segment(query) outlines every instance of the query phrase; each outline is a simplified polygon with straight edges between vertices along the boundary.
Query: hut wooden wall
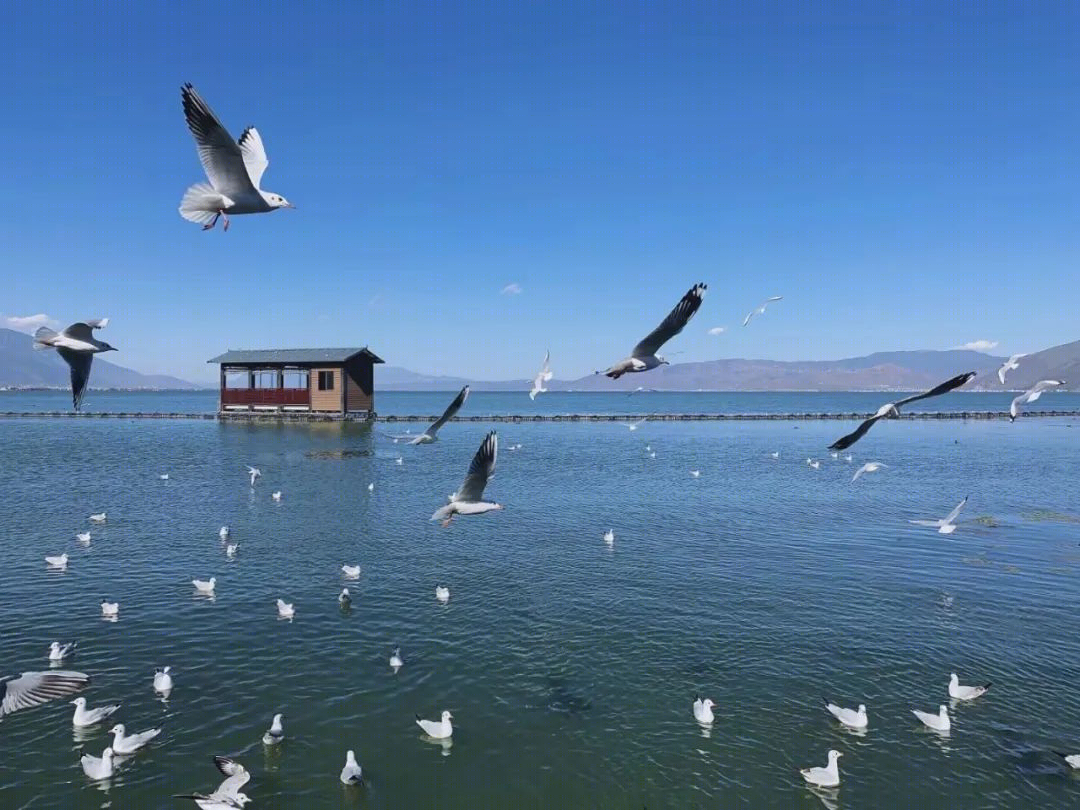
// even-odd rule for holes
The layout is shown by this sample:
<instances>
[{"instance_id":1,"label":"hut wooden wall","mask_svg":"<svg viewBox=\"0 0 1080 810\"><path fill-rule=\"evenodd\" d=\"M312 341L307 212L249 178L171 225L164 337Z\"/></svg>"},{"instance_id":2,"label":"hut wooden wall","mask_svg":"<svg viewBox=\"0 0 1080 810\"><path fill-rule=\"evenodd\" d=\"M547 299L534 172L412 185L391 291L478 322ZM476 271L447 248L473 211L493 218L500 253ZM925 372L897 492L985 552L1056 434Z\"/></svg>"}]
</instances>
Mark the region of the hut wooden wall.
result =
<instances>
[{"instance_id":1,"label":"hut wooden wall","mask_svg":"<svg viewBox=\"0 0 1080 810\"><path fill-rule=\"evenodd\" d=\"M373 411L374 404L373 364L363 356L353 360L345 366L346 388L346 411Z\"/></svg>"},{"instance_id":2,"label":"hut wooden wall","mask_svg":"<svg viewBox=\"0 0 1080 810\"><path fill-rule=\"evenodd\" d=\"M310 374L311 411L331 411L340 412L342 408L342 372L341 368L311 367ZM318 390L318 381L319 373L325 371L333 372L334 377L334 390L322 391Z\"/></svg>"}]
</instances>

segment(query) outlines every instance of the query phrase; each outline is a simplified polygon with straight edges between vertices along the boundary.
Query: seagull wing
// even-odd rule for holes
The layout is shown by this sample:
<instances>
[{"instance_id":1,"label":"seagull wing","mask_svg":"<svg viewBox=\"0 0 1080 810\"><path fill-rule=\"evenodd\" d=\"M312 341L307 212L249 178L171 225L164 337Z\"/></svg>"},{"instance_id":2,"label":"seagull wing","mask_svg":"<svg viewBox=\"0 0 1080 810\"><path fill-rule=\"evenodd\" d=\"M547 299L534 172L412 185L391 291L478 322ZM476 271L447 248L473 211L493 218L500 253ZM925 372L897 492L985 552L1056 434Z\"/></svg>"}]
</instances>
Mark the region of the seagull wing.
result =
<instances>
[{"instance_id":1,"label":"seagull wing","mask_svg":"<svg viewBox=\"0 0 1080 810\"><path fill-rule=\"evenodd\" d=\"M88 352L81 352L61 347L56 350L69 366L74 410L79 410L89 377L93 359L93 354Z\"/></svg>"},{"instance_id":2,"label":"seagull wing","mask_svg":"<svg viewBox=\"0 0 1080 810\"><path fill-rule=\"evenodd\" d=\"M417 718L416 722L427 735L431 737L435 737L440 735L442 731L442 723L419 718Z\"/></svg>"},{"instance_id":3,"label":"seagull wing","mask_svg":"<svg viewBox=\"0 0 1080 810\"><path fill-rule=\"evenodd\" d=\"M682 331L686 324L698 310L701 304L707 285L702 282L691 288L657 328L635 346L631 353L631 357L648 357L654 355L663 344Z\"/></svg>"},{"instance_id":4,"label":"seagull wing","mask_svg":"<svg viewBox=\"0 0 1080 810\"><path fill-rule=\"evenodd\" d=\"M253 127L247 127L241 135L238 142L244 164L251 182L256 189L260 187L261 178L269 163L261 137L257 130Z\"/></svg>"},{"instance_id":5,"label":"seagull wing","mask_svg":"<svg viewBox=\"0 0 1080 810\"><path fill-rule=\"evenodd\" d=\"M842 437L829 446L829 449L838 451L846 449L855 443L865 435L873 425L877 421L883 417L879 416L873 416L864 421L852 432Z\"/></svg>"},{"instance_id":6,"label":"seagull wing","mask_svg":"<svg viewBox=\"0 0 1080 810\"><path fill-rule=\"evenodd\" d=\"M915 525L939 528L943 525L944 522L940 520L909 520L908 522Z\"/></svg>"},{"instance_id":7,"label":"seagull wing","mask_svg":"<svg viewBox=\"0 0 1080 810\"><path fill-rule=\"evenodd\" d=\"M0 718L21 709L30 708L81 691L90 683L90 676L79 672L59 670L48 672L26 672L19 676L0 682Z\"/></svg>"},{"instance_id":8,"label":"seagull wing","mask_svg":"<svg viewBox=\"0 0 1080 810\"><path fill-rule=\"evenodd\" d=\"M482 497L485 488L489 479L495 468L497 456L497 435L496 431L491 431L485 438L474 457L471 463L466 477L455 496L454 500L463 501L479 501Z\"/></svg>"},{"instance_id":9,"label":"seagull wing","mask_svg":"<svg viewBox=\"0 0 1080 810\"><path fill-rule=\"evenodd\" d=\"M428 435L434 437L438 430L451 418L458 412L468 397L470 389L466 384L444 412L425 432Z\"/></svg>"},{"instance_id":10,"label":"seagull wing","mask_svg":"<svg viewBox=\"0 0 1080 810\"><path fill-rule=\"evenodd\" d=\"M229 197L239 197L257 195L241 147L229 134L213 112L190 83L182 88L183 109L188 126L196 142L198 153L207 176L215 190Z\"/></svg>"},{"instance_id":11,"label":"seagull wing","mask_svg":"<svg viewBox=\"0 0 1080 810\"><path fill-rule=\"evenodd\" d=\"M927 398L938 396L960 387L965 384L977 374L974 372L968 372L956 376L927 391L898 401L894 403L897 408L905 404Z\"/></svg>"},{"instance_id":12,"label":"seagull wing","mask_svg":"<svg viewBox=\"0 0 1080 810\"><path fill-rule=\"evenodd\" d=\"M221 773L227 777L219 786L215 792L215 796L221 796L235 801L242 787L250 781L250 773L239 763L226 757L215 756L214 761L216 766Z\"/></svg>"},{"instance_id":13,"label":"seagull wing","mask_svg":"<svg viewBox=\"0 0 1080 810\"><path fill-rule=\"evenodd\" d=\"M100 328L101 321L89 321L87 322L77 322L70 325L63 330L61 334L72 339L87 342L93 341L92 328Z\"/></svg>"},{"instance_id":14,"label":"seagull wing","mask_svg":"<svg viewBox=\"0 0 1080 810\"><path fill-rule=\"evenodd\" d=\"M968 497L965 497L949 514L944 520L942 524L950 524L954 522L966 504Z\"/></svg>"}]
</instances>

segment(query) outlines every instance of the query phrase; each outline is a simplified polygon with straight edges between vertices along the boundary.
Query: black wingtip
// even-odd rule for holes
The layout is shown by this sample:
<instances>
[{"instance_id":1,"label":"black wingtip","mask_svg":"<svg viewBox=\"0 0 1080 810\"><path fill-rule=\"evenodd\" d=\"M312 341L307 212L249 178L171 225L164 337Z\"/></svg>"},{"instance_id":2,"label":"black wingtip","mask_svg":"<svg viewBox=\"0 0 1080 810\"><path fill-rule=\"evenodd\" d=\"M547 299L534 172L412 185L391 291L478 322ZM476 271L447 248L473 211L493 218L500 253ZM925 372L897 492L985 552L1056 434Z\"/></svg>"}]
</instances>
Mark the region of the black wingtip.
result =
<instances>
[{"instance_id":1,"label":"black wingtip","mask_svg":"<svg viewBox=\"0 0 1080 810\"><path fill-rule=\"evenodd\" d=\"M830 705L830 701L826 698L822 697L823 702L826 706Z\"/></svg>"},{"instance_id":2,"label":"black wingtip","mask_svg":"<svg viewBox=\"0 0 1080 810\"><path fill-rule=\"evenodd\" d=\"M1064 759L1071 755L1055 750L1054 749L1053 753Z\"/></svg>"},{"instance_id":3,"label":"black wingtip","mask_svg":"<svg viewBox=\"0 0 1080 810\"><path fill-rule=\"evenodd\" d=\"M988 682L983 686L984 690L989 690L992 685L992 682Z\"/></svg>"},{"instance_id":4,"label":"black wingtip","mask_svg":"<svg viewBox=\"0 0 1080 810\"><path fill-rule=\"evenodd\" d=\"M417 721L421 721L422 719L420 715L418 714L414 714L415 718Z\"/></svg>"}]
</instances>

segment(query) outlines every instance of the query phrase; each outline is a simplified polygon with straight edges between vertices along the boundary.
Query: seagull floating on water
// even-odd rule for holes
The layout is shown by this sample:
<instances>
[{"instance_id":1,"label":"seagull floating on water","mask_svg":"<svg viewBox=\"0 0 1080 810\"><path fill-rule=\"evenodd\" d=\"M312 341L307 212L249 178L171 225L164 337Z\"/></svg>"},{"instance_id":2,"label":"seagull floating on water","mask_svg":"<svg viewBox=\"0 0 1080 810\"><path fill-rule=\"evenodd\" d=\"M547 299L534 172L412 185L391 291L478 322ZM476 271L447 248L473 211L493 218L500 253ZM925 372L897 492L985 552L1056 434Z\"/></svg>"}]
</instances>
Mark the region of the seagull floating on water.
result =
<instances>
[{"instance_id":1,"label":"seagull floating on water","mask_svg":"<svg viewBox=\"0 0 1080 810\"><path fill-rule=\"evenodd\" d=\"M696 695L693 704L693 714L696 721L703 725L711 725L714 721L714 715L712 709L715 704L711 699L707 698L703 699Z\"/></svg>"},{"instance_id":2,"label":"seagull floating on water","mask_svg":"<svg viewBox=\"0 0 1080 810\"><path fill-rule=\"evenodd\" d=\"M938 520L908 520L911 524L936 528L940 534L950 534L955 531L956 527L954 522L968 501L968 497L966 496L949 514L946 518Z\"/></svg>"},{"instance_id":3,"label":"seagull floating on water","mask_svg":"<svg viewBox=\"0 0 1080 810\"><path fill-rule=\"evenodd\" d=\"M443 527L448 527L456 515L476 515L504 508L500 503L482 501L483 493L496 465L498 446L497 432L491 430L484 439L470 464L467 475L459 489L451 496L450 503L440 508L432 515L431 520L441 520Z\"/></svg>"},{"instance_id":4,"label":"seagull floating on water","mask_svg":"<svg viewBox=\"0 0 1080 810\"><path fill-rule=\"evenodd\" d=\"M853 483L861 476L865 473L871 473L887 467L889 465L879 462L868 462L857 469L851 481Z\"/></svg>"},{"instance_id":5,"label":"seagull floating on water","mask_svg":"<svg viewBox=\"0 0 1080 810\"><path fill-rule=\"evenodd\" d=\"M172 667L167 666L155 670L153 682L153 687L156 692L167 695L173 689L173 680L170 672Z\"/></svg>"},{"instance_id":6,"label":"seagull floating on water","mask_svg":"<svg viewBox=\"0 0 1080 810\"><path fill-rule=\"evenodd\" d=\"M86 708L86 699L80 696L71 701L76 706L73 716L73 726L81 728L96 725L113 714L120 708L119 704L113 705L108 705L91 709Z\"/></svg>"},{"instance_id":7,"label":"seagull floating on water","mask_svg":"<svg viewBox=\"0 0 1080 810\"><path fill-rule=\"evenodd\" d=\"M807 783L821 787L835 787L839 785L840 780L838 768L838 760L842 753L836 750L829 750L828 755L828 765L824 767L813 767L799 770Z\"/></svg>"},{"instance_id":8,"label":"seagull floating on water","mask_svg":"<svg viewBox=\"0 0 1080 810\"><path fill-rule=\"evenodd\" d=\"M234 760L221 756L214 756L214 764L226 778L215 791L207 795L197 793L180 795L175 795L174 798L193 799L198 807L202 810L233 810L237 808L241 808L250 801L250 797L240 791L250 780L250 774L244 767Z\"/></svg>"},{"instance_id":9,"label":"seagull floating on water","mask_svg":"<svg viewBox=\"0 0 1080 810\"><path fill-rule=\"evenodd\" d=\"M389 659L389 665L396 671L402 667L404 662L400 654L400 647L395 647Z\"/></svg>"},{"instance_id":10,"label":"seagull floating on water","mask_svg":"<svg viewBox=\"0 0 1080 810\"><path fill-rule=\"evenodd\" d=\"M222 526L219 530L219 536L222 541L227 540L230 535L230 528L227 526Z\"/></svg>"},{"instance_id":11,"label":"seagull floating on water","mask_svg":"<svg viewBox=\"0 0 1080 810\"><path fill-rule=\"evenodd\" d=\"M193 579L192 584L198 592L205 594L214 594L216 583L216 577L212 577L208 580Z\"/></svg>"},{"instance_id":12,"label":"seagull floating on water","mask_svg":"<svg viewBox=\"0 0 1080 810\"><path fill-rule=\"evenodd\" d=\"M56 641L53 641L50 646L49 655L50 662L57 662L61 661L76 649L78 642L73 642L63 645Z\"/></svg>"},{"instance_id":13,"label":"seagull floating on water","mask_svg":"<svg viewBox=\"0 0 1080 810\"><path fill-rule=\"evenodd\" d=\"M238 548L238 544L233 543L226 546L226 555L230 558L234 558L237 552Z\"/></svg>"},{"instance_id":14,"label":"seagull floating on water","mask_svg":"<svg viewBox=\"0 0 1080 810\"><path fill-rule=\"evenodd\" d=\"M448 602L450 597L450 591L448 587L436 585L435 594L437 600L444 603Z\"/></svg>"},{"instance_id":15,"label":"seagull floating on water","mask_svg":"<svg viewBox=\"0 0 1080 810\"><path fill-rule=\"evenodd\" d=\"M369 492L373 492L374 490L374 483L372 482L373 483L369 483L367 488Z\"/></svg>"},{"instance_id":16,"label":"seagull floating on water","mask_svg":"<svg viewBox=\"0 0 1080 810\"><path fill-rule=\"evenodd\" d=\"M758 307L750 311L745 318L742 325L746 327L755 314L765 314L767 306L771 303L777 301L782 300L782 296L773 296L768 298Z\"/></svg>"},{"instance_id":17,"label":"seagull floating on water","mask_svg":"<svg viewBox=\"0 0 1080 810\"><path fill-rule=\"evenodd\" d=\"M107 514L105 512L93 514L89 516L89 521L93 523L105 523L107 519Z\"/></svg>"},{"instance_id":18,"label":"seagull floating on water","mask_svg":"<svg viewBox=\"0 0 1080 810\"><path fill-rule=\"evenodd\" d=\"M58 333L47 327L40 327L34 334L33 349L42 349L55 348L57 352L70 368L70 377L74 410L79 412L89 378L94 354L117 350L109 344L93 337L93 330L103 328L109 323L107 318L74 323Z\"/></svg>"},{"instance_id":19,"label":"seagull floating on water","mask_svg":"<svg viewBox=\"0 0 1080 810\"><path fill-rule=\"evenodd\" d=\"M820 469L820 461L809 458L806 459L806 464L810 467L814 469Z\"/></svg>"},{"instance_id":20,"label":"seagull floating on water","mask_svg":"<svg viewBox=\"0 0 1080 810\"><path fill-rule=\"evenodd\" d=\"M441 721L437 722L423 719L418 715L416 715L416 722L428 736L434 739L446 739L452 736L453 729L451 724L452 714L448 711L444 710L441 715Z\"/></svg>"},{"instance_id":21,"label":"seagull floating on water","mask_svg":"<svg viewBox=\"0 0 1080 810\"><path fill-rule=\"evenodd\" d=\"M343 587L343 588L338 598L339 603L344 607L351 605L352 600L351 595L347 587Z\"/></svg>"},{"instance_id":22,"label":"seagull floating on water","mask_svg":"<svg viewBox=\"0 0 1080 810\"><path fill-rule=\"evenodd\" d=\"M988 681L985 685L971 686L960 685L957 673L951 673L948 689L950 698L963 701L969 701L980 697L986 693L992 684Z\"/></svg>"},{"instance_id":23,"label":"seagull floating on water","mask_svg":"<svg viewBox=\"0 0 1080 810\"><path fill-rule=\"evenodd\" d=\"M780 457L780 453L779 451L775 451L770 453L770 456L774 459L779 459Z\"/></svg>"},{"instance_id":24,"label":"seagull floating on water","mask_svg":"<svg viewBox=\"0 0 1080 810\"><path fill-rule=\"evenodd\" d=\"M159 480L169 480L170 477L168 473L164 474L161 474L158 476Z\"/></svg>"},{"instance_id":25,"label":"seagull floating on water","mask_svg":"<svg viewBox=\"0 0 1080 810\"><path fill-rule=\"evenodd\" d=\"M113 757L114 753L112 748L107 747L103 752L101 757L95 757L89 754L83 755L79 761L84 772L90 779L97 780L106 780L112 777L114 772L113 761Z\"/></svg>"},{"instance_id":26,"label":"seagull floating on water","mask_svg":"<svg viewBox=\"0 0 1080 810\"><path fill-rule=\"evenodd\" d=\"M899 416L899 408L906 404L927 398L939 396L962 386L975 376L976 372L968 372L956 376L929 390L900 400L882 405L874 415L864 421L852 432L842 437L828 447L833 450L845 450L864 436L877 421L883 418L895 418Z\"/></svg>"},{"instance_id":27,"label":"seagull floating on water","mask_svg":"<svg viewBox=\"0 0 1080 810\"><path fill-rule=\"evenodd\" d=\"M182 87L183 108L187 124L195 140L198 153L209 183L197 183L187 188L178 211L185 220L203 224L203 231L213 228L220 216L224 219L224 231L229 230L229 214L263 213L294 206L279 194L261 190L258 186L269 163L260 134L254 127L247 127L235 142L213 112L189 82Z\"/></svg>"},{"instance_id":28,"label":"seagull floating on water","mask_svg":"<svg viewBox=\"0 0 1080 810\"><path fill-rule=\"evenodd\" d=\"M1023 353L1011 355L998 370L997 373L1000 383L1004 386L1005 382L1005 378L1008 371L1017 369L1019 366L1019 360L1028 355Z\"/></svg>"},{"instance_id":29,"label":"seagull floating on water","mask_svg":"<svg viewBox=\"0 0 1080 810\"><path fill-rule=\"evenodd\" d=\"M361 566L357 565L346 565L341 565L341 570L345 578L352 579L359 579L361 572Z\"/></svg>"},{"instance_id":30,"label":"seagull floating on water","mask_svg":"<svg viewBox=\"0 0 1080 810\"><path fill-rule=\"evenodd\" d=\"M270 729L265 733L262 739L263 744L269 746L276 745L282 742L285 737L282 724L283 715L279 713L273 716Z\"/></svg>"},{"instance_id":31,"label":"seagull floating on water","mask_svg":"<svg viewBox=\"0 0 1080 810\"><path fill-rule=\"evenodd\" d=\"M280 502L282 497L282 491L275 491L271 496L275 502Z\"/></svg>"},{"instance_id":32,"label":"seagull floating on water","mask_svg":"<svg viewBox=\"0 0 1080 810\"><path fill-rule=\"evenodd\" d=\"M943 704L939 706L939 714L934 714L925 712L918 710L912 710L913 714L926 726L931 729L940 732L948 732L951 728L951 723L946 706Z\"/></svg>"},{"instance_id":33,"label":"seagull floating on water","mask_svg":"<svg viewBox=\"0 0 1080 810\"><path fill-rule=\"evenodd\" d=\"M75 539L82 545L90 545L91 541L91 532L80 532L75 535Z\"/></svg>"},{"instance_id":34,"label":"seagull floating on water","mask_svg":"<svg viewBox=\"0 0 1080 810\"><path fill-rule=\"evenodd\" d=\"M65 569L68 563L68 556L66 552L58 556L47 556L44 558L49 567Z\"/></svg>"},{"instance_id":35,"label":"seagull floating on water","mask_svg":"<svg viewBox=\"0 0 1080 810\"><path fill-rule=\"evenodd\" d=\"M119 610L119 602L111 602L103 601L101 604L101 609L103 617L110 618L114 618L118 616Z\"/></svg>"},{"instance_id":36,"label":"seagull floating on water","mask_svg":"<svg viewBox=\"0 0 1080 810\"><path fill-rule=\"evenodd\" d=\"M35 707L82 690L90 684L90 676L80 672L61 670L54 670L49 672L24 672L19 676L9 676L0 680L0 719L19 710Z\"/></svg>"},{"instance_id":37,"label":"seagull floating on water","mask_svg":"<svg viewBox=\"0 0 1080 810\"><path fill-rule=\"evenodd\" d=\"M1043 380L1038 382L1032 387L1022 394L1012 400L1010 407L1010 422L1015 421L1019 414L1021 405L1028 404L1037 401L1045 391L1049 390L1061 385L1065 385L1065 381L1061 380Z\"/></svg>"},{"instance_id":38,"label":"seagull floating on water","mask_svg":"<svg viewBox=\"0 0 1080 810\"><path fill-rule=\"evenodd\" d=\"M667 360L655 354L665 343L681 332L687 323L699 309L707 287L705 283L699 283L690 289L659 326L637 344L631 352L630 356L616 363L603 373L610 378L617 379L626 373L644 372L664 364L669 364Z\"/></svg>"},{"instance_id":39,"label":"seagull floating on water","mask_svg":"<svg viewBox=\"0 0 1080 810\"><path fill-rule=\"evenodd\" d=\"M692 470L691 469L690 474L693 478L697 478L700 477L700 470Z\"/></svg>"},{"instance_id":40,"label":"seagull floating on water","mask_svg":"<svg viewBox=\"0 0 1080 810\"><path fill-rule=\"evenodd\" d=\"M256 480L262 475L260 469L250 466L246 466L247 471L250 478L250 486L254 487Z\"/></svg>"},{"instance_id":41,"label":"seagull floating on water","mask_svg":"<svg viewBox=\"0 0 1080 810\"><path fill-rule=\"evenodd\" d=\"M110 731L114 736L111 748L116 754L130 754L134 753L147 744L161 733L161 728L156 728L128 735L123 724L117 724Z\"/></svg>"},{"instance_id":42,"label":"seagull floating on water","mask_svg":"<svg viewBox=\"0 0 1080 810\"><path fill-rule=\"evenodd\" d=\"M357 785L362 783L362 770L355 758L354 751L347 751L346 762L340 774L340 780L343 784L350 785Z\"/></svg>"},{"instance_id":43,"label":"seagull floating on water","mask_svg":"<svg viewBox=\"0 0 1080 810\"><path fill-rule=\"evenodd\" d=\"M530 399L534 400L539 393L545 393L549 390L543 387L543 383L549 381L554 377L550 367L550 350L545 354L545 358L541 368L534 379L529 395Z\"/></svg>"},{"instance_id":44,"label":"seagull floating on water","mask_svg":"<svg viewBox=\"0 0 1080 810\"><path fill-rule=\"evenodd\" d=\"M613 545L615 538L615 534L612 528L605 532L603 536L604 542L608 545Z\"/></svg>"},{"instance_id":45,"label":"seagull floating on water","mask_svg":"<svg viewBox=\"0 0 1080 810\"><path fill-rule=\"evenodd\" d=\"M867 728L868 722L866 707L864 704L859 704L858 709L855 710L844 708L832 703L826 699L823 699L827 709L841 724L848 728L861 730Z\"/></svg>"},{"instance_id":46,"label":"seagull floating on water","mask_svg":"<svg viewBox=\"0 0 1080 810\"><path fill-rule=\"evenodd\" d=\"M282 618L292 619L295 614L294 604L288 603L279 598L276 602L279 617Z\"/></svg>"}]
</instances>

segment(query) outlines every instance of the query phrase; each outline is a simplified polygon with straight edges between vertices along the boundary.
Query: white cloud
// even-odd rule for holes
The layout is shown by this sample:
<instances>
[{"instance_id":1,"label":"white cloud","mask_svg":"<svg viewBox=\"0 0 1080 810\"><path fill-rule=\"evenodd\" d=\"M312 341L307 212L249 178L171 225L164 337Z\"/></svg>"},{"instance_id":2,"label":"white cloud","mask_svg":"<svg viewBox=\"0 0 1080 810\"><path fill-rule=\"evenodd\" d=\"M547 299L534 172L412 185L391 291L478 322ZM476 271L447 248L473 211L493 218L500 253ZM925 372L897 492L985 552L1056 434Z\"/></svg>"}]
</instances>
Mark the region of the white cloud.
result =
<instances>
[{"instance_id":1,"label":"white cloud","mask_svg":"<svg viewBox=\"0 0 1080 810\"><path fill-rule=\"evenodd\" d=\"M969 350L981 352L986 352L993 349L998 346L998 341L982 340L975 340L955 347L956 349L965 350Z\"/></svg>"},{"instance_id":2,"label":"white cloud","mask_svg":"<svg viewBox=\"0 0 1080 810\"><path fill-rule=\"evenodd\" d=\"M501 295L517 295L522 293L523 289L521 285L515 282L507 285L501 290Z\"/></svg>"},{"instance_id":3,"label":"white cloud","mask_svg":"<svg viewBox=\"0 0 1080 810\"><path fill-rule=\"evenodd\" d=\"M8 316L4 318L4 322L5 326L11 329L23 332L33 333L36 329L42 326L56 327L58 323L56 320L42 313L40 314L25 316Z\"/></svg>"},{"instance_id":4,"label":"white cloud","mask_svg":"<svg viewBox=\"0 0 1080 810\"><path fill-rule=\"evenodd\" d=\"M708 332L709 335L720 335L726 331L726 327L718 326L720 327L714 327L709 329Z\"/></svg>"}]
</instances>

